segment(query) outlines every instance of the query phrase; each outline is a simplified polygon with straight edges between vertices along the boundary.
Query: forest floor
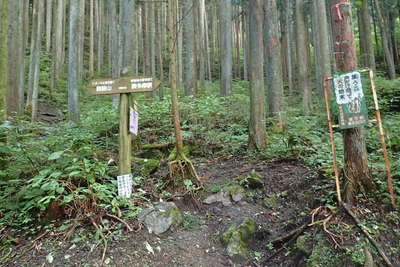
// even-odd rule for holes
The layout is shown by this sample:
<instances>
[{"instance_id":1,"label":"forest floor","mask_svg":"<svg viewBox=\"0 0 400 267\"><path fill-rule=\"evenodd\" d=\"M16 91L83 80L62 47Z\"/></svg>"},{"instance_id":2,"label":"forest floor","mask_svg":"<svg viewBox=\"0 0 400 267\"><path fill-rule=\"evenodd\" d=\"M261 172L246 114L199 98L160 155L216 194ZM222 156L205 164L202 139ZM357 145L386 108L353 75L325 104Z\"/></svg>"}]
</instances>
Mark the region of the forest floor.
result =
<instances>
[{"instance_id":1,"label":"forest floor","mask_svg":"<svg viewBox=\"0 0 400 267\"><path fill-rule=\"evenodd\" d=\"M294 230L311 222L311 211L321 206L321 197L328 191L333 191L333 181L323 177L316 171L295 160L274 160L230 157L196 164L199 174L205 180L205 193L197 198L188 195L173 200L189 220L186 220L186 225L161 236L150 234L144 227L135 232L125 231L119 235L114 235L108 242L104 264L101 261L104 244L92 238L85 238L85 228L73 238L66 239L64 235L55 235L51 233L33 242L27 240L16 246L13 252L16 257L11 258L4 266L315 266L309 257L321 244L317 237L322 234L328 236L320 223L313 227L305 228L296 235L288 235ZM240 264L232 262L220 240L221 232L233 221L240 217L254 218L258 227L255 235L249 246L250 256L248 261ZM254 170L262 176L264 183L263 189L246 191L246 197L241 201L225 207L222 203L203 204L202 200L218 188L230 183L233 179L247 174ZM348 258L341 259L340 264L326 251L315 252L320 257L327 257L327 266L359 266ZM354 222L339 212L330 223L333 225L342 223L357 232ZM298 236L304 232L313 238L303 245L310 248L309 253L299 248ZM355 247L354 240L360 239L360 234L356 239L339 237L341 233L336 233L335 241L341 246L345 244ZM396 235L382 237L388 247L392 244L396 246ZM392 259L395 266L400 266L400 260L394 255ZM328 247L334 246L333 239L325 239L330 241ZM161 175L164 170L160 169L155 175ZM332 260L340 265L329 265ZM0 257L8 252L2 251Z\"/></svg>"}]
</instances>

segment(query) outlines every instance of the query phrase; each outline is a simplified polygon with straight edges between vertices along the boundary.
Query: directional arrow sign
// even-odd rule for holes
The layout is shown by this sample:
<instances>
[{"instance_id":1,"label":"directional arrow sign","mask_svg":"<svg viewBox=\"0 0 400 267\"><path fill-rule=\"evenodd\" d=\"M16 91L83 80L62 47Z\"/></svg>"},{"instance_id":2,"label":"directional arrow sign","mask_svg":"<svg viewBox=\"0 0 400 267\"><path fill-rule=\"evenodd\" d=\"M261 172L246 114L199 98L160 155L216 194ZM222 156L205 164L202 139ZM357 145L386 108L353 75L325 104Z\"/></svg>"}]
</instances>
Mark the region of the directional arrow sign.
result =
<instances>
[{"instance_id":1,"label":"directional arrow sign","mask_svg":"<svg viewBox=\"0 0 400 267\"><path fill-rule=\"evenodd\" d=\"M90 93L94 95L101 95L118 94L129 93L150 92L155 90L159 87L161 83L159 80L149 77L137 77L134 76L130 77L102 79L99 79L91 81L87 88Z\"/></svg>"}]
</instances>

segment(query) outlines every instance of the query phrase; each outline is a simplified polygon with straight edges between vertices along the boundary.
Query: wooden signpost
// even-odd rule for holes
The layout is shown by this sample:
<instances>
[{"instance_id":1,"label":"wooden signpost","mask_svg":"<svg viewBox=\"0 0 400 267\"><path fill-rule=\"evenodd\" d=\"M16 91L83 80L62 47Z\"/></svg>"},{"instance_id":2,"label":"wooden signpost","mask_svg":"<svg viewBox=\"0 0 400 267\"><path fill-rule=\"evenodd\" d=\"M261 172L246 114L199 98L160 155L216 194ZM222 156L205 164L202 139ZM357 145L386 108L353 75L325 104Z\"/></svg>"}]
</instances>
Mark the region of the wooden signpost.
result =
<instances>
[{"instance_id":1,"label":"wooden signpost","mask_svg":"<svg viewBox=\"0 0 400 267\"><path fill-rule=\"evenodd\" d=\"M132 192L132 182L131 159L132 150L131 145L131 139L132 133L137 135L138 123L138 113L136 105L130 96L132 93L151 92L157 89L161 83L159 80L149 77L124 77L120 78L97 79L90 82L87 89L92 95L101 95L120 94L119 119L120 120L119 133L119 176L117 177L118 181L118 195L129 198Z\"/></svg>"},{"instance_id":2,"label":"wooden signpost","mask_svg":"<svg viewBox=\"0 0 400 267\"><path fill-rule=\"evenodd\" d=\"M333 160L333 164L335 176L338 201L342 202L340 191L339 175L339 171L337 163L335 143L334 140L334 129L346 129L358 127L362 127L370 123L378 123L380 138L386 170L388 190L392 205L395 206L395 196L389 161L389 157L385 141L385 136L379 106L376 89L375 77L373 71L369 69L365 69L360 71L356 71L333 77L324 77L324 91L326 110L327 114ZM361 73L365 73L369 72L371 84L371 89L373 97L376 118L368 121L368 115L361 82ZM339 123L335 125L334 124L331 111L330 100L331 95L328 89L329 85L329 81L333 81L335 92L336 103L339 110Z\"/></svg>"}]
</instances>

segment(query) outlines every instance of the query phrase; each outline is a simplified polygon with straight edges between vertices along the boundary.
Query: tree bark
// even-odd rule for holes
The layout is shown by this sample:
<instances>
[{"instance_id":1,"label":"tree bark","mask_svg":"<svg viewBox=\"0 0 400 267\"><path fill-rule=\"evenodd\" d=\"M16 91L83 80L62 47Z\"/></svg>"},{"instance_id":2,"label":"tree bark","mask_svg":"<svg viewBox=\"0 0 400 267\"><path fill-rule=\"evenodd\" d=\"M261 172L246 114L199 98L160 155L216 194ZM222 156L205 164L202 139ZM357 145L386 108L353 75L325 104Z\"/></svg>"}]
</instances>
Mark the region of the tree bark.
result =
<instances>
[{"instance_id":1,"label":"tree bark","mask_svg":"<svg viewBox=\"0 0 400 267\"><path fill-rule=\"evenodd\" d=\"M227 96L231 94L232 90L232 68L233 60L232 27L232 0L218 0L219 6L220 30L220 60L221 64L220 87L220 92L221 96Z\"/></svg>"},{"instance_id":2,"label":"tree bark","mask_svg":"<svg viewBox=\"0 0 400 267\"><path fill-rule=\"evenodd\" d=\"M343 131L344 153L344 159L346 182L345 187L346 191L345 198L348 203L352 203L353 199L360 190L360 183L367 189L372 186L372 180L368 165L366 146L363 127ZM338 70L342 72L349 72L357 69L357 61L355 47L351 9L351 5L349 1L337 0L331 0L330 4L332 8L331 9L332 27L334 47L336 63ZM335 9L337 5L339 10Z\"/></svg>"},{"instance_id":3,"label":"tree bark","mask_svg":"<svg viewBox=\"0 0 400 267\"><path fill-rule=\"evenodd\" d=\"M304 8L304 0L296 0L296 34L297 50L298 72L298 82L302 97L302 105L304 113L309 113L312 108L312 96L310 87L309 76L309 65L308 49L309 51L308 42L308 34L307 23Z\"/></svg>"},{"instance_id":4,"label":"tree bark","mask_svg":"<svg viewBox=\"0 0 400 267\"><path fill-rule=\"evenodd\" d=\"M70 0L69 21L69 41L68 52L69 50L68 59L68 102L69 118L73 123L77 123L79 120L79 100L78 77L79 36L79 14L80 0Z\"/></svg>"},{"instance_id":5,"label":"tree bark","mask_svg":"<svg viewBox=\"0 0 400 267\"><path fill-rule=\"evenodd\" d=\"M264 80L263 61L264 51L263 46L263 8L261 0L250 0L249 5L249 46L250 50L249 71L251 84L250 107L249 139L249 148L251 149L260 150L266 147L266 135L265 112Z\"/></svg>"},{"instance_id":6,"label":"tree bark","mask_svg":"<svg viewBox=\"0 0 400 267\"><path fill-rule=\"evenodd\" d=\"M376 70L375 53L374 49L372 36L371 31L371 20L370 11L368 5L368 1L364 0L362 5L360 8L360 13L361 17L360 19L362 26L364 35L360 38L364 39L365 49L365 54L361 57L366 58L366 62L369 68L370 68L375 72Z\"/></svg>"},{"instance_id":7,"label":"tree bark","mask_svg":"<svg viewBox=\"0 0 400 267\"><path fill-rule=\"evenodd\" d=\"M8 73L8 66L7 62L8 52L8 30L9 26L8 19L8 0L2 0L0 4L0 14L1 18L0 23L0 58L2 59L0 62L0 121L6 118L6 95L7 91Z\"/></svg>"},{"instance_id":8,"label":"tree bark","mask_svg":"<svg viewBox=\"0 0 400 267\"><path fill-rule=\"evenodd\" d=\"M394 62L393 55L390 50L389 43L389 35L387 29L387 23L386 23L382 13L382 9L381 5L378 0L374 0L375 2L376 9L377 13L377 16L379 23L378 23L381 30L382 43L385 57L388 70L389 78L393 80L394 79L396 79L396 72Z\"/></svg>"},{"instance_id":9,"label":"tree bark","mask_svg":"<svg viewBox=\"0 0 400 267\"><path fill-rule=\"evenodd\" d=\"M79 45L78 58L79 62L78 63L78 79L82 81L83 76L84 64L84 51L85 31L85 6L86 0L80 0L79 17L79 31L78 35L79 39Z\"/></svg>"},{"instance_id":10,"label":"tree bark","mask_svg":"<svg viewBox=\"0 0 400 267\"><path fill-rule=\"evenodd\" d=\"M180 119L178 103L177 84L177 65L176 61L177 57L177 37L178 39L176 28L176 20L177 0L169 0L168 5L168 29L170 60L170 74L171 94L172 108L172 112L176 141L177 154L183 154L183 140L181 132L180 123Z\"/></svg>"},{"instance_id":11,"label":"tree bark","mask_svg":"<svg viewBox=\"0 0 400 267\"><path fill-rule=\"evenodd\" d=\"M24 38L23 27L23 22L24 16L23 7L24 1L19 1L9 0L8 11L9 16L8 43L8 47L13 49L8 49L8 90L6 96L6 104L7 102L6 110L8 116L14 116L23 114L24 98L24 90L23 86L24 76L24 47L23 42Z\"/></svg>"},{"instance_id":12,"label":"tree bark","mask_svg":"<svg viewBox=\"0 0 400 267\"><path fill-rule=\"evenodd\" d=\"M118 24L118 20L116 4L115 0L107 0L110 21L109 22L109 47L111 70L111 74L112 78L116 78L120 77L120 73L119 52L119 47ZM113 108L117 108L119 104L120 95L116 94L113 97ZM91 50L92 48L92 38L91 40Z\"/></svg>"},{"instance_id":13,"label":"tree bark","mask_svg":"<svg viewBox=\"0 0 400 267\"><path fill-rule=\"evenodd\" d=\"M37 0L34 2L33 21L34 25L33 27L32 36L30 66L29 78L28 91L28 105L31 105L31 119L33 122L37 120L38 104L38 96L40 72L40 65L41 45L41 41L43 24L43 20L44 0Z\"/></svg>"},{"instance_id":14,"label":"tree bark","mask_svg":"<svg viewBox=\"0 0 400 267\"><path fill-rule=\"evenodd\" d=\"M193 1L191 0L181 0L182 18L182 28L183 32L182 41L183 71L183 80L184 90L185 96L191 96L195 94L195 87L194 50L194 36Z\"/></svg>"},{"instance_id":15,"label":"tree bark","mask_svg":"<svg viewBox=\"0 0 400 267\"><path fill-rule=\"evenodd\" d=\"M64 21L64 0L56 0L56 11L54 31L54 35L53 58L53 65L54 63L52 82L52 90L57 86L57 83L63 70L63 61L64 37L63 39L64 31L63 25Z\"/></svg>"},{"instance_id":16,"label":"tree bark","mask_svg":"<svg viewBox=\"0 0 400 267\"><path fill-rule=\"evenodd\" d=\"M90 75L93 75L94 71L94 0L90 0L89 20L90 22L90 36L89 55L89 71ZM110 1L113 2L115 1Z\"/></svg>"},{"instance_id":17,"label":"tree bark","mask_svg":"<svg viewBox=\"0 0 400 267\"><path fill-rule=\"evenodd\" d=\"M46 52L49 53L50 53L52 37L51 38L52 30L52 23L53 5L53 0L46 0Z\"/></svg>"},{"instance_id":18,"label":"tree bark","mask_svg":"<svg viewBox=\"0 0 400 267\"><path fill-rule=\"evenodd\" d=\"M326 9L326 1L314 1L314 15L316 16L316 20L317 24L316 25L318 29L316 30L317 36L317 41L319 49L318 50L318 56L316 62L316 68L320 68L320 76L316 78L318 78L317 84L319 89L319 93L322 99L323 93L323 77L330 77L332 73L331 64L331 58L329 42L329 38L328 23Z\"/></svg>"},{"instance_id":19,"label":"tree bark","mask_svg":"<svg viewBox=\"0 0 400 267\"><path fill-rule=\"evenodd\" d=\"M282 125L282 121L281 117L283 109L283 85L282 68L280 32L279 29L279 14L276 0L267 0L266 4L267 32L267 43L266 43L268 54L268 66L267 64L268 72L268 87L269 115L274 118L278 120L278 125Z\"/></svg>"}]
</instances>

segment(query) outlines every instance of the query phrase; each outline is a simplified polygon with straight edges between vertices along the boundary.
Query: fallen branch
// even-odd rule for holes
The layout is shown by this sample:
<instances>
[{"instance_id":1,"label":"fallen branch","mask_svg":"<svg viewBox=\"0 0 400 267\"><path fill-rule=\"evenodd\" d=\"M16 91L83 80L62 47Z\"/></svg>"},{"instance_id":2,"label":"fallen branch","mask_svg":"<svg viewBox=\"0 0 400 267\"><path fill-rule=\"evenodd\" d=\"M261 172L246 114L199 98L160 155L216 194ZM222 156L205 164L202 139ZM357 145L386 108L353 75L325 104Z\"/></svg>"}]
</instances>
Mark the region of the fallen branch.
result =
<instances>
[{"instance_id":1,"label":"fallen branch","mask_svg":"<svg viewBox=\"0 0 400 267\"><path fill-rule=\"evenodd\" d=\"M293 242L309 227L309 222L307 222L300 227L292 231L286 235L282 237L281 237L269 242L273 243L282 243L290 245ZM281 248L271 255L264 260L263 261L264 264L269 262L269 261L280 253L282 252L285 247L283 246L281 246Z\"/></svg>"},{"instance_id":2,"label":"fallen branch","mask_svg":"<svg viewBox=\"0 0 400 267\"><path fill-rule=\"evenodd\" d=\"M309 226L307 221L307 223L293 230L287 234L283 236L277 238L271 241L268 242L271 243L275 245L278 244L286 243L289 240L294 236L300 233L300 234L304 232L307 227Z\"/></svg>"},{"instance_id":3,"label":"fallen branch","mask_svg":"<svg viewBox=\"0 0 400 267\"><path fill-rule=\"evenodd\" d=\"M107 212L106 216L107 216L116 220L117 220L125 225L129 231L130 232L134 231L133 230L131 226L126 222L120 218L111 214L108 214Z\"/></svg>"},{"instance_id":4,"label":"fallen branch","mask_svg":"<svg viewBox=\"0 0 400 267\"><path fill-rule=\"evenodd\" d=\"M364 229L363 229L361 221L357 218L355 214L350 210L345 203L342 203L342 205L345 210L356 223L356 224L358 227L365 235L369 240L375 247L384 260L388 267L389 266L393 266L381 247L377 242L377 241L373 239L371 235Z\"/></svg>"}]
</instances>

